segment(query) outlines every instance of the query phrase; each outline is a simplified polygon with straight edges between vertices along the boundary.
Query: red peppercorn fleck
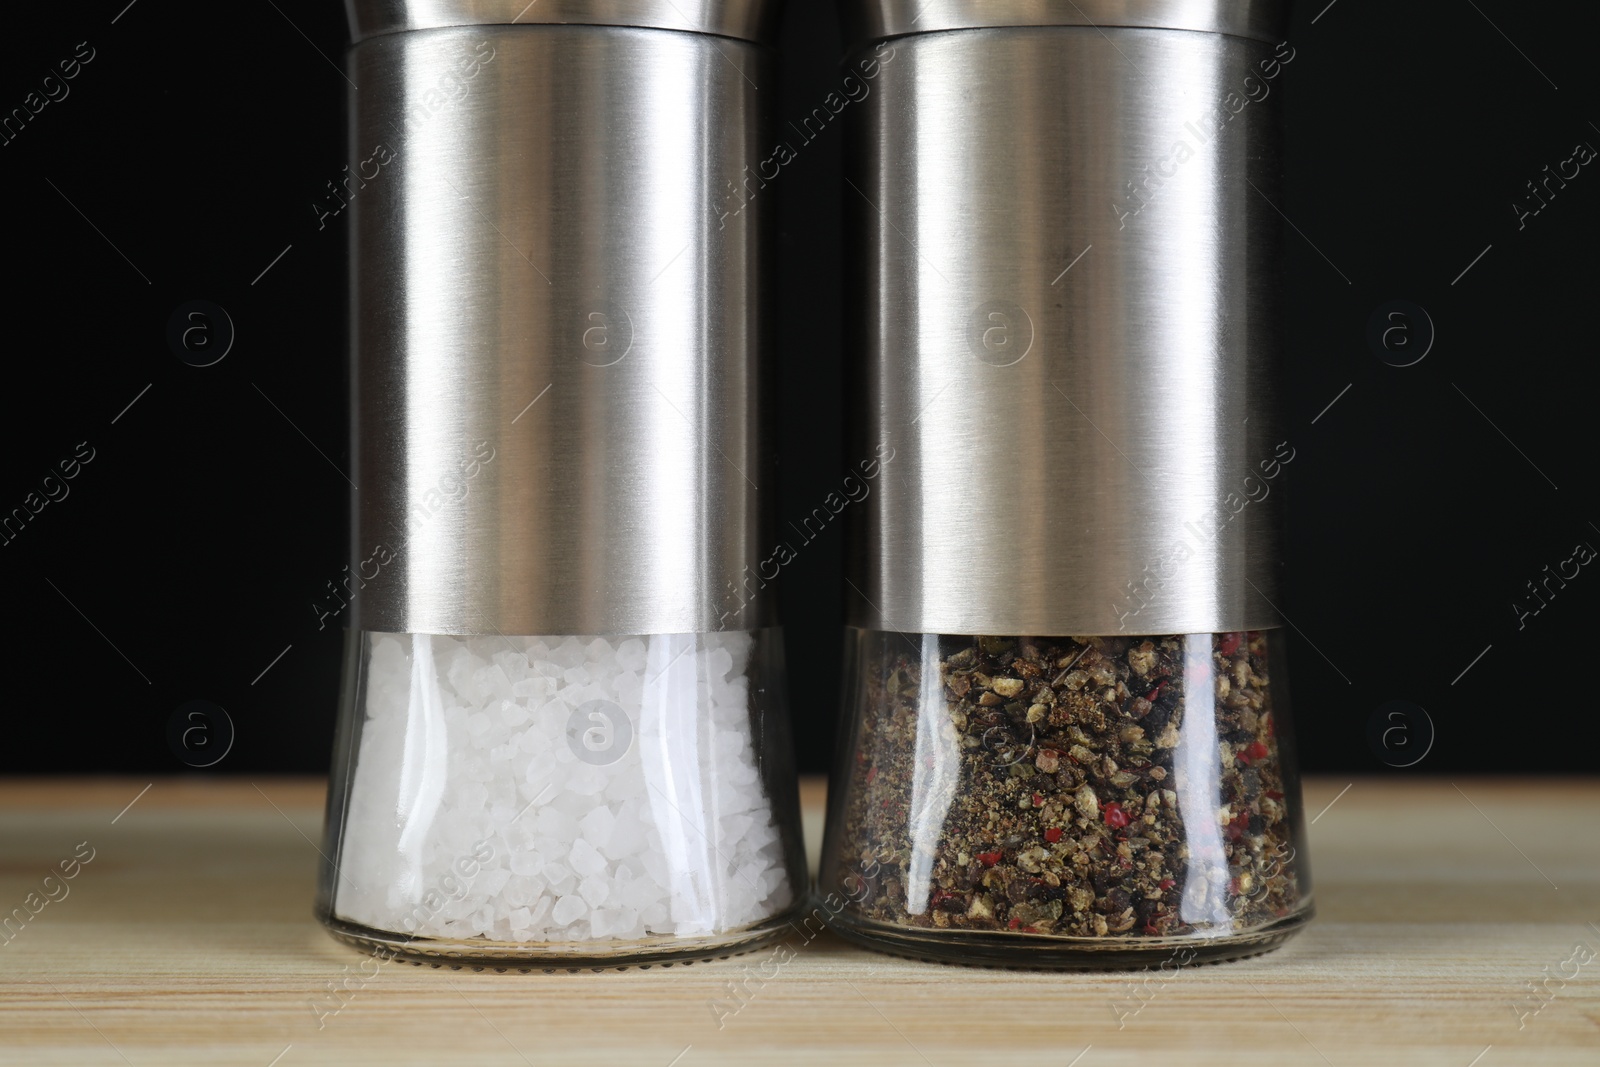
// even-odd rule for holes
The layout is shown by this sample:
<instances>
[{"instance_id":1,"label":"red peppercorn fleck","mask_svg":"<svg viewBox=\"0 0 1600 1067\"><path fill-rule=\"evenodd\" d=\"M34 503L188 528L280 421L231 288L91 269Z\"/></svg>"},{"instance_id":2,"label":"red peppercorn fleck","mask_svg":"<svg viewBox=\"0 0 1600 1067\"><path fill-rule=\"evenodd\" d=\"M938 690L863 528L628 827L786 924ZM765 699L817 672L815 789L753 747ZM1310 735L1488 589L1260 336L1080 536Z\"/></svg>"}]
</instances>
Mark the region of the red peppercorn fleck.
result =
<instances>
[{"instance_id":1,"label":"red peppercorn fleck","mask_svg":"<svg viewBox=\"0 0 1600 1067\"><path fill-rule=\"evenodd\" d=\"M868 769L865 779L866 783L870 785L875 779L878 770L876 766L873 766Z\"/></svg>"},{"instance_id":2,"label":"red peppercorn fleck","mask_svg":"<svg viewBox=\"0 0 1600 1067\"><path fill-rule=\"evenodd\" d=\"M1042 807L1044 802L1042 795L1038 793L1034 793L1032 796L1032 803L1034 807Z\"/></svg>"},{"instance_id":3,"label":"red peppercorn fleck","mask_svg":"<svg viewBox=\"0 0 1600 1067\"><path fill-rule=\"evenodd\" d=\"M1113 802L1103 806L1103 817L1106 825L1119 829L1127 826L1130 820L1128 815L1123 811L1119 803Z\"/></svg>"},{"instance_id":4,"label":"red peppercorn fleck","mask_svg":"<svg viewBox=\"0 0 1600 1067\"><path fill-rule=\"evenodd\" d=\"M1247 750L1251 759L1258 761L1266 758L1269 754L1269 749L1265 744L1259 741L1254 741L1249 745Z\"/></svg>"},{"instance_id":5,"label":"red peppercorn fleck","mask_svg":"<svg viewBox=\"0 0 1600 1067\"><path fill-rule=\"evenodd\" d=\"M1159 888L1162 890L1166 890L1171 888L1175 885L1175 881L1170 878L1164 878L1159 883Z\"/></svg>"},{"instance_id":6,"label":"red peppercorn fleck","mask_svg":"<svg viewBox=\"0 0 1600 1067\"><path fill-rule=\"evenodd\" d=\"M1063 835L1063 830L1058 827L1053 827L1046 830L1044 834L1045 839L1052 844L1060 841Z\"/></svg>"},{"instance_id":7,"label":"red peppercorn fleck","mask_svg":"<svg viewBox=\"0 0 1600 1067\"><path fill-rule=\"evenodd\" d=\"M1144 698L1147 702L1154 703L1157 698L1168 682L1164 679L1154 687Z\"/></svg>"},{"instance_id":8,"label":"red peppercorn fleck","mask_svg":"<svg viewBox=\"0 0 1600 1067\"><path fill-rule=\"evenodd\" d=\"M1013 930L1018 929L1021 924L1021 920L1018 918L1013 918L1009 921L1008 928Z\"/></svg>"},{"instance_id":9,"label":"red peppercorn fleck","mask_svg":"<svg viewBox=\"0 0 1600 1067\"><path fill-rule=\"evenodd\" d=\"M978 853L976 859L986 867L992 867L999 862L1002 857L1002 852L998 851Z\"/></svg>"},{"instance_id":10,"label":"red peppercorn fleck","mask_svg":"<svg viewBox=\"0 0 1600 1067\"><path fill-rule=\"evenodd\" d=\"M1223 635L1218 647L1223 656L1230 657L1236 653L1241 642L1242 635L1236 631Z\"/></svg>"},{"instance_id":11,"label":"red peppercorn fleck","mask_svg":"<svg viewBox=\"0 0 1600 1067\"><path fill-rule=\"evenodd\" d=\"M1280 801L1284 799L1284 794L1277 790L1270 789L1265 791L1266 796L1276 801Z\"/></svg>"}]
</instances>

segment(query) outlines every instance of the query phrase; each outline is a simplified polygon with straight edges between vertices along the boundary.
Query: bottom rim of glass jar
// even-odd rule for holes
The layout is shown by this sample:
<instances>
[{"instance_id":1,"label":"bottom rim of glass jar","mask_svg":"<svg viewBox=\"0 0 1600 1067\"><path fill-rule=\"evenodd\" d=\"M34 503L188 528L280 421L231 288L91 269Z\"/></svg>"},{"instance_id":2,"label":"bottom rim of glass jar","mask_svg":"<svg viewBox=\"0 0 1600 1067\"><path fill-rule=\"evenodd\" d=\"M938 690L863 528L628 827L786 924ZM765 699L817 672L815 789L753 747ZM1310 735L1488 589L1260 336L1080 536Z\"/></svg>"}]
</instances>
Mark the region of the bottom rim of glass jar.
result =
<instances>
[{"instance_id":1,"label":"bottom rim of glass jar","mask_svg":"<svg viewBox=\"0 0 1600 1067\"><path fill-rule=\"evenodd\" d=\"M415 937L374 928L335 917L317 916L332 938L375 956L396 958L418 964L461 969L550 973L674 965L721 959L758 950L781 939L801 909L793 907L757 923L724 932L698 935L671 935L629 940L595 940L568 942L507 942L486 940Z\"/></svg>"},{"instance_id":2,"label":"bottom rim of glass jar","mask_svg":"<svg viewBox=\"0 0 1600 1067\"><path fill-rule=\"evenodd\" d=\"M1138 969L1167 963L1172 968L1246 958L1276 949L1301 930L1315 914L1309 900L1299 910L1263 925L1220 936L1144 937L1064 937L1017 932L932 929L909 927L860 918L844 911L833 916L829 923L840 936L875 950L927 962L1016 969L1083 970Z\"/></svg>"}]
</instances>

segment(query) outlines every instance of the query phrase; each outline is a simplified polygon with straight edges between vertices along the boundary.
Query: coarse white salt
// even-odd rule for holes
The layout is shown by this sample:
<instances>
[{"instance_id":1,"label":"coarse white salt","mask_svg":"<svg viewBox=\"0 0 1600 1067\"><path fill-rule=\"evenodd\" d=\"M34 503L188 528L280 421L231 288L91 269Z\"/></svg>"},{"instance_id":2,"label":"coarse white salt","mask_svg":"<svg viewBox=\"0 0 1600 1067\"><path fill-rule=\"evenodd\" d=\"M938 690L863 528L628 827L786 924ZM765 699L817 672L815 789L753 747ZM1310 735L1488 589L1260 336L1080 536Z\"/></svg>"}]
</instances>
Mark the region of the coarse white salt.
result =
<instances>
[{"instance_id":1,"label":"coarse white salt","mask_svg":"<svg viewBox=\"0 0 1600 1067\"><path fill-rule=\"evenodd\" d=\"M562 897L555 902L552 911L552 920L559 925L565 925L587 914L588 906L581 898L575 894Z\"/></svg>"},{"instance_id":2,"label":"coarse white salt","mask_svg":"<svg viewBox=\"0 0 1600 1067\"><path fill-rule=\"evenodd\" d=\"M753 727L746 670L755 641L749 633L525 638L369 634L362 720L341 832L334 914L373 928L433 937L529 943L703 935L738 930L784 911L794 899L785 846L757 761L763 746Z\"/></svg>"}]
</instances>

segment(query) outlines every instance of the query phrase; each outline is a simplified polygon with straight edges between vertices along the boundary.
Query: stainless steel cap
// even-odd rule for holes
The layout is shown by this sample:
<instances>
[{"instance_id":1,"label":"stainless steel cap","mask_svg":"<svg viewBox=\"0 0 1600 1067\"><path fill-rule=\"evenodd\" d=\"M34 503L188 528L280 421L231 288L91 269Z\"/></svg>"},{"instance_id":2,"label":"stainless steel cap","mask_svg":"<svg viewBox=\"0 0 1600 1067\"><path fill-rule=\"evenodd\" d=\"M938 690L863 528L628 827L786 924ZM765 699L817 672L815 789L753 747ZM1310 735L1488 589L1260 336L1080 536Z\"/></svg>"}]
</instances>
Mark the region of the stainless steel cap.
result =
<instances>
[{"instance_id":1,"label":"stainless steel cap","mask_svg":"<svg viewBox=\"0 0 1600 1067\"><path fill-rule=\"evenodd\" d=\"M466 25L371 37L350 52L350 177L337 192L348 204L351 239L354 577L361 583L356 625L365 630L454 634L619 634L754 629L772 622L772 601L753 574L770 539L762 490L770 491L762 413L767 245L760 220L772 200L744 170L764 146L755 87L773 85L767 50L703 34L594 25Z\"/></svg>"},{"instance_id":2,"label":"stainless steel cap","mask_svg":"<svg viewBox=\"0 0 1600 1067\"><path fill-rule=\"evenodd\" d=\"M1292 49L1213 31L1056 25L977 29L889 38L852 59L853 70L872 71L872 91L855 110L846 233L858 235L853 298L858 316L846 365L857 366L857 457L892 448L852 542L846 598L851 624L871 629L966 634L1084 635L1231 631L1277 625L1277 506L1296 445L1277 430L1279 251L1277 100ZM959 7L933 0L918 25Z\"/></svg>"},{"instance_id":3,"label":"stainless steel cap","mask_svg":"<svg viewBox=\"0 0 1600 1067\"><path fill-rule=\"evenodd\" d=\"M1286 28L1287 0L840 0L847 36L855 40L871 40L904 35L962 29L1009 27L1078 26L1101 28L1151 28L1182 29L1225 34L1271 42L1280 41Z\"/></svg>"},{"instance_id":4,"label":"stainless steel cap","mask_svg":"<svg viewBox=\"0 0 1600 1067\"><path fill-rule=\"evenodd\" d=\"M532 0L388 0L344 0L354 42L378 35L413 30L467 26L564 24L575 25L606 25L677 30L736 38L759 43L772 40L781 0Z\"/></svg>"}]
</instances>

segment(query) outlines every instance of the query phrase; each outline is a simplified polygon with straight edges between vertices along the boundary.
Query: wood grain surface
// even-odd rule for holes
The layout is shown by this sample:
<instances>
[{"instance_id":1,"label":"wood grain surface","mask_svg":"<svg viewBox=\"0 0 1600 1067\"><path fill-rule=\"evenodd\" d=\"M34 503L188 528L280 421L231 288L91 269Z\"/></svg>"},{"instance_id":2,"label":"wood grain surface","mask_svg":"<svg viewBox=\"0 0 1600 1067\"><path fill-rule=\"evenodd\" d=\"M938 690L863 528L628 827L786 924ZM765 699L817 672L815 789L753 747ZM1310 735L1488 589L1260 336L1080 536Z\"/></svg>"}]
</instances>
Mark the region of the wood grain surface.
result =
<instances>
[{"instance_id":1,"label":"wood grain surface","mask_svg":"<svg viewBox=\"0 0 1600 1067\"><path fill-rule=\"evenodd\" d=\"M771 951L691 966L559 975L474 973L374 961L328 938L311 916L324 784L310 780L12 780L0 784L0 915L22 905L60 863L92 852L67 889L0 946L0 1065L144 1065L587 1064L691 1067L701 1064L1019 1064L1084 1067L1118 1064L1419 1064L1455 1067L1600 1064L1600 781L1311 780L1306 792L1318 918L1283 950L1250 960L1188 969L1167 977L1134 973L1060 974L972 969L909 962L857 949L829 935L792 943L793 960L775 967ZM806 783L807 833L814 858L820 827L821 783ZM714 1003L731 1002L730 983L744 987L744 1006L719 1020ZM353 989L337 1014L325 1014L330 982Z\"/></svg>"}]
</instances>

